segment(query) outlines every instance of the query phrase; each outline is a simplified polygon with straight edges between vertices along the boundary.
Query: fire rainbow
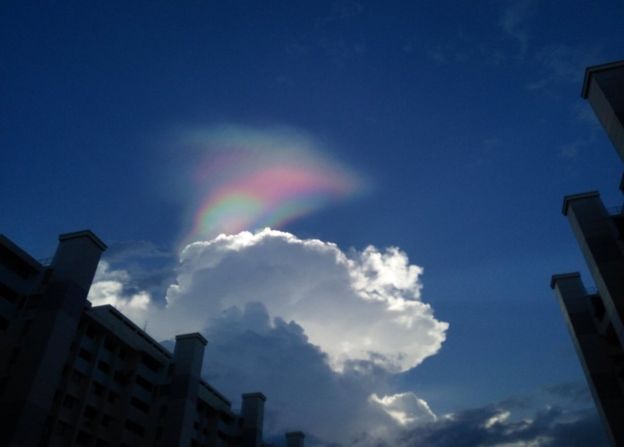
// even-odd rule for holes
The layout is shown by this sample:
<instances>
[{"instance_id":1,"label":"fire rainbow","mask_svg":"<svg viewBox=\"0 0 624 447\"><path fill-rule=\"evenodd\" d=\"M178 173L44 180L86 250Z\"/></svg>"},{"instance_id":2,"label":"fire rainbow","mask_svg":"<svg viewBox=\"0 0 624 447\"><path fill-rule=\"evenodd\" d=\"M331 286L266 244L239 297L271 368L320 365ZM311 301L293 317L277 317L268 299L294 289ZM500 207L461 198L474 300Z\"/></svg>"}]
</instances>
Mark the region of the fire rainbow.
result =
<instances>
[{"instance_id":1,"label":"fire rainbow","mask_svg":"<svg viewBox=\"0 0 624 447\"><path fill-rule=\"evenodd\" d=\"M233 234L247 230L254 231L265 227L280 228L296 219L309 214L331 204L352 197L363 190L363 181L352 172L328 157L319 149L320 144L306 134L289 129L277 129L261 130L230 126L223 128L193 133L187 140L199 157L193 168L194 189L201 192L197 200L190 233L184 239L184 244L194 241L212 238L222 233Z\"/></svg>"}]
</instances>

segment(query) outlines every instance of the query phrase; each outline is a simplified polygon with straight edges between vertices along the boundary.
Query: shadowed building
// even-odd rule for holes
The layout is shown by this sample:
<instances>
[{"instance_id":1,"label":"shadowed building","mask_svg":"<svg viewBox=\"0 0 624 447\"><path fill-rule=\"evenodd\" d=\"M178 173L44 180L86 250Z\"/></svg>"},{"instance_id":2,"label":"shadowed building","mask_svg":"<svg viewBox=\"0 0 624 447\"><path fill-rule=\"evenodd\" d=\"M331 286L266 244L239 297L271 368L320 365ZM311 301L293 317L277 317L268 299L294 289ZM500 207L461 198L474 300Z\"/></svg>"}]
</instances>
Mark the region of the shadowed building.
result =
<instances>
[{"instance_id":1,"label":"shadowed building","mask_svg":"<svg viewBox=\"0 0 624 447\"><path fill-rule=\"evenodd\" d=\"M173 354L164 348L112 306L91 306L86 298L100 258L106 247L90 230L60 235L56 254L49 265L42 265L5 237L0 235L0 421L0 445L12 447L39 446L91 446L95 447L176 446L185 447L220 446L263 447L263 417L265 397L260 393L243 394L241 415L234 413L228 400L200 377L206 339L198 333L178 335ZM285 438L289 446L303 447L303 435L288 433Z\"/></svg>"},{"instance_id":2,"label":"shadowed building","mask_svg":"<svg viewBox=\"0 0 624 447\"><path fill-rule=\"evenodd\" d=\"M606 208L602 202L598 192L593 191L564 197L563 213L567 218L587 263L597 291L589 293L582 283L579 273L553 275L550 286L555 290L596 404L606 426L612 445L624 447L624 211L623 207L612 209ZM587 68L585 76L582 95L589 101L620 157L624 162L624 61ZM619 188L624 191L624 176Z\"/></svg>"}]
</instances>

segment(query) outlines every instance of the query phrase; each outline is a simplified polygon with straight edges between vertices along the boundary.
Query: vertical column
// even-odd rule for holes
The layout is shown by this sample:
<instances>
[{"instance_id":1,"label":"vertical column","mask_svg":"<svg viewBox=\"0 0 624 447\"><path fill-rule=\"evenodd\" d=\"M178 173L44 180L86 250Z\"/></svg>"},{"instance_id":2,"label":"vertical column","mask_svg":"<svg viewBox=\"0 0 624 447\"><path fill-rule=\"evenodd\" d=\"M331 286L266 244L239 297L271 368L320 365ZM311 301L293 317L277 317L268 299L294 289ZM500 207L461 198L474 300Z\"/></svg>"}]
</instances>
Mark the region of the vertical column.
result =
<instances>
[{"instance_id":1,"label":"vertical column","mask_svg":"<svg viewBox=\"0 0 624 447\"><path fill-rule=\"evenodd\" d=\"M242 405L241 414L243 421L243 447L260 447L262 443L263 430L264 408L266 397L261 392L242 394Z\"/></svg>"},{"instance_id":2,"label":"vertical column","mask_svg":"<svg viewBox=\"0 0 624 447\"><path fill-rule=\"evenodd\" d=\"M614 446L624 445L624 396L621 381L618 376L619 370L613 359L613 354L621 351L621 347L616 338L602 335L597 326L597 321L594 316L597 312L592 306L591 297L587 295L578 273L573 273L553 276L550 284L557 296L567 325L573 340L576 351L584 370L587 381L598 409L606 426L608 434Z\"/></svg>"},{"instance_id":3,"label":"vertical column","mask_svg":"<svg viewBox=\"0 0 624 447\"><path fill-rule=\"evenodd\" d=\"M89 230L65 234L59 236L59 244L51 266L51 274L46 285L41 287L41 294L29 298L26 311L32 317L28 330L14 350L15 362L9 372L10 376L5 399L0 407L0 419L7 428L0 431L0 444L10 446L37 445L42 435L46 418L50 411L55 390L60 378L86 302L86 298L102 252L106 249L106 245Z\"/></svg>"},{"instance_id":4,"label":"vertical column","mask_svg":"<svg viewBox=\"0 0 624 447\"><path fill-rule=\"evenodd\" d=\"M305 437L303 432L298 431L296 432L289 432L285 434L286 440L286 447L304 447L304 441Z\"/></svg>"},{"instance_id":5,"label":"vertical column","mask_svg":"<svg viewBox=\"0 0 624 447\"><path fill-rule=\"evenodd\" d=\"M587 68L583 87L582 96L587 99L604 128L620 157L624 162L624 61L621 61Z\"/></svg>"},{"instance_id":6,"label":"vertical column","mask_svg":"<svg viewBox=\"0 0 624 447\"><path fill-rule=\"evenodd\" d=\"M575 236L588 265L591 274L601 297L609 319L622 346L624 345L624 255L618 245L619 235L612 218L604 207L597 192L583 193L564 197L563 214L567 216Z\"/></svg>"},{"instance_id":7,"label":"vertical column","mask_svg":"<svg viewBox=\"0 0 624 447\"><path fill-rule=\"evenodd\" d=\"M168 403L167 422L164 433L162 445L186 447L190 446L193 435L193 424L196 415L197 398L203 360L204 351L207 341L200 333L190 333L176 336L176 342L174 352L174 371L171 383L171 391Z\"/></svg>"}]
</instances>

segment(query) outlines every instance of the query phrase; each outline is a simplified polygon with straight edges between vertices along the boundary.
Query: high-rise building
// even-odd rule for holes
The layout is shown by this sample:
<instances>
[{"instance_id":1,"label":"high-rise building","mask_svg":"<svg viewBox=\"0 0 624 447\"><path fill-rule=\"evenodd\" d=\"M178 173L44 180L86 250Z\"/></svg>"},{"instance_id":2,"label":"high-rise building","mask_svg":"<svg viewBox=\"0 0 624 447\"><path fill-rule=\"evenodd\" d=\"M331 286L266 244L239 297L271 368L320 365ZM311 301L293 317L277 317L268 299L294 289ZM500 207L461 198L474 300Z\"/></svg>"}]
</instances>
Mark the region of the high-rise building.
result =
<instances>
[{"instance_id":1,"label":"high-rise building","mask_svg":"<svg viewBox=\"0 0 624 447\"><path fill-rule=\"evenodd\" d=\"M54 258L48 266L40 263L5 237L0 235L0 422L0 445L9 447L60 446L120 447L163 446L198 447L202 446L253 447L269 446L263 440L263 417L265 397L262 393L243 394L241 413L237 415L226 398L200 377L206 340L200 333L178 334L172 354L112 306L90 306L87 296L101 254L106 248L105 244L89 230L61 235ZM303 433L286 433L284 442L289 447L303 447Z\"/></svg>"},{"instance_id":2,"label":"high-rise building","mask_svg":"<svg viewBox=\"0 0 624 447\"><path fill-rule=\"evenodd\" d=\"M596 289L590 292L585 288L578 272L552 276L551 286L555 291L597 407L606 427L610 440L614 446L624 446L624 210L622 206L612 209L605 207L597 191L565 196L563 204L563 213L568 219L586 261ZM581 96L588 100L620 157L624 162L624 61L587 68ZM624 192L624 176L619 185Z\"/></svg>"}]
</instances>

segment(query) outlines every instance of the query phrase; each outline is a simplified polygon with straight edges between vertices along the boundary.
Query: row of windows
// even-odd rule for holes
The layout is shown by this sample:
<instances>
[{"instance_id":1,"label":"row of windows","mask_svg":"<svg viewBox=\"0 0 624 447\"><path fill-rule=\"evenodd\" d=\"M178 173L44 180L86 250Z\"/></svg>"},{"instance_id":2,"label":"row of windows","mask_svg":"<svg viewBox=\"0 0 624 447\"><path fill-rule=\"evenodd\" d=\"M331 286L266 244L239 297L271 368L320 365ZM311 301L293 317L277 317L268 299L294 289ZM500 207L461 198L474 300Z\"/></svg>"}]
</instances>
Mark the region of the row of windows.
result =
<instances>
[{"instance_id":1,"label":"row of windows","mask_svg":"<svg viewBox=\"0 0 624 447\"><path fill-rule=\"evenodd\" d=\"M131 420L124 420L124 428L138 436L144 436L146 431L145 427ZM90 405L86 405L82 415L86 421L95 421L100 413L97 408ZM71 409L77 406L79 399L74 396L67 394L64 399L62 406L65 408ZM101 415L100 424L104 427L110 427L117 420L110 415L106 413ZM132 397L130 404L135 407L146 413L149 413L149 406L138 399ZM62 421L58 421L57 426L57 433L63 435L68 433L72 426ZM89 439L85 442L90 442L91 438L87 432L84 432L83 439Z\"/></svg>"}]
</instances>

